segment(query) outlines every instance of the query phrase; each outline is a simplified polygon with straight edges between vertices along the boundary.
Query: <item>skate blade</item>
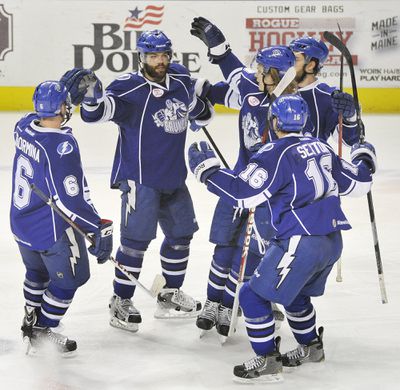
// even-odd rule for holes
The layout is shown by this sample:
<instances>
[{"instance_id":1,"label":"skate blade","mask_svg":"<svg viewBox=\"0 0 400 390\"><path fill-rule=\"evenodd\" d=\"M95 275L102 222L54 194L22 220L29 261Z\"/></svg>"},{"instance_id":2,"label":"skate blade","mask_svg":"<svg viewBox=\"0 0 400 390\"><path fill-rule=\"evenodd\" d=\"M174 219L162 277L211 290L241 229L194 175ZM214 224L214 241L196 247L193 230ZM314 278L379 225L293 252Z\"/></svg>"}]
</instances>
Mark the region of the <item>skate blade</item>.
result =
<instances>
[{"instance_id":1,"label":"skate blade","mask_svg":"<svg viewBox=\"0 0 400 390\"><path fill-rule=\"evenodd\" d=\"M257 384L270 383L270 384L282 382L284 380L283 377L282 373L279 373L275 374L263 375L257 378L242 378L234 376L232 380L236 383L245 384Z\"/></svg>"},{"instance_id":2,"label":"skate blade","mask_svg":"<svg viewBox=\"0 0 400 390\"><path fill-rule=\"evenodd\" d=\"M25 346L25 355L29 355L33 353L34 353L34 351L30 340L29 337L25 336L24 338L23 336L23 342Z\"/></svg>"},{"instance_id":3,"label":"skate blade","mask_svg":"<svg viewBox=\"0 0 400 390\"><path fill-rule=\"evenodd\" d=\"M228 336L223 335L219 334L218 335L219 341L222 347L225 344L228 339Z\"/></svg>"},{"instance_id":4,"label":"skate blade","mask_svg":"<svg viewBox=\"0 0 400 390\"><path fill-rule=\"evenodd\" d=\"M159 319L188 319L197 317L200 312L200 311L189 312L179 311L178 311L174 309L164 309L158 308L154 314L154 318Z\"/></svg>"},{"instance_id":5,"label":"skate blade","mask_svg":"<svg viewBox=\"0 0 400 390\"><path fill-rule=\"evenodd\" d=\"M113 327L134 333L135 333L138 331L139 327L137 323L129 323L129 325L128 325L124 322L122 322L119 320L115 318L111 318L110 321L110 325Z\"/></svg>"}]
</instances>

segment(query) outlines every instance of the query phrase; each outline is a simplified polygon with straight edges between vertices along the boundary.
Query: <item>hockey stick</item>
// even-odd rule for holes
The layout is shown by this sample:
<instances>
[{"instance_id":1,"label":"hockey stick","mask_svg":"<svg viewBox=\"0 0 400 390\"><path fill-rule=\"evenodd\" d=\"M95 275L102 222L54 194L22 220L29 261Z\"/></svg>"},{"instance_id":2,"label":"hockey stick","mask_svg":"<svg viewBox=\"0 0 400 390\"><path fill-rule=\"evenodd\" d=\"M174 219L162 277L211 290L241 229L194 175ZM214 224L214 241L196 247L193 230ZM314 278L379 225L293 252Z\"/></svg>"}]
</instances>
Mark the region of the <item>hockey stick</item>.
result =
<instances>
[{"instance_id":1,"label":"hockey stick","mask_svg":"<svg viewBox=\"0 0 400 390\"><path fill-rule=\"evenodd\" d=\"M211 144L213 148L217 154L219 158L223 164L225 168L230 169L229 166L221 153L213 139L204 125L202 128L207 138Z\"/></svg>"},{"instance_id":2,"label":"hockey stick","mask_svg":"<svg viewBox=\"0 0 400 390\"><path fill-rule=\"evenodd\" d=\"M242 251L241 260L236 288L235 293L231 319L228 335L229 338L234 334L237 323L238 318L239 298L239 292L244 280L244 276L249 248L254 221L254 216L256 208L250 208L248 217L247 222L246 229ZM290 67L286 72L276 87L271 95L271 103L283 93L284 91L294 79L296 75L296 71L294 67Z\"/></svg>"},{"instance_id":3,"label":"hockey stick","mask_svg":"<svg viewBox=\"0 0 400 390\"><path fill-rule=\"evenodd\" d=\"M109 259L113 262L115 267L118 269L130 280L153 298L157 296L166 283L164 276L157 274L154 280L150 289L146 287L136 278L121 264L114 258L111 255ZM33 191L44 202L49 206L66 222L78 233L88 240L88 242L93 245L94 243L92 236L83 231L80 227L65 214L55 203L34 184L32 183L30 186Z\"/></svg>"},{"instance_id":4,"label":"hockey stick","mask_svg":"<svg viewBox=\"0 0 400 390\"><path fill-rule=\"evenodd\" d=\"M351 79L354 101L356 112L357 122L360 132L360 143L365 143L365 128L361 118L356 82L352 57L348 49L344 43L333 34L327 31L323 33L324 38L341 52L346 60L349 68ZM382 304L388 303L383 271L383 266L381 258L376 224L374 207L373 204L372 193L370 190L367 195L368 204L375 251L376 262L379 281Z\"/></svg>"},{"instance_id":5,"label":"hockey stick","mask_svg":"<svg viewBox=\"0 0 400 390\"><path fill-rule=\"evenodd\" d=\"M339 157L342 157L342 153L343 131L343 114L344 113L340 112L338 118L338 128L339 132L338 137L338 153ZM342 261L341 256L336 263L337 271L336 280L337 282L341 282L343 281L342 274ZM343 73L344 61L343 54L341 54L340 63L340 84L339 88L341 93L343 90ZM340 39L343 43L343 38L341 29L339 23L337 24L339 31L340 35Z\"/></svg>"}]
</instances>

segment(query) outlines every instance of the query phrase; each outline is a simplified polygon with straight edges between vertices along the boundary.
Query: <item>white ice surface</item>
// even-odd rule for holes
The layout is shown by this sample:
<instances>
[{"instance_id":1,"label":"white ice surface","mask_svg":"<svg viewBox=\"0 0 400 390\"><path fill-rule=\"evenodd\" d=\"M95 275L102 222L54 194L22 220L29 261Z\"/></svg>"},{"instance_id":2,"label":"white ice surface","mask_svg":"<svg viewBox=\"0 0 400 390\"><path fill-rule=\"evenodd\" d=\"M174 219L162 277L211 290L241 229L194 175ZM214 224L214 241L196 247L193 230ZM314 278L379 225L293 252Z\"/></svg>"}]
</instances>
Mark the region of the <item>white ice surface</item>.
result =
<instances>
[{"instance_id":1,"label":"white ice surface","mask_svg":"<svg viewBox=\"0 0 400 390\"><path fill-rule=\"evenodd\" d=\"M23 313L22 283L24 278L24 269L10 231L8 216L11 181L10 169L13 155L12 130L21 113L0 113L0 311L0 389L61 390L102 389L234 389L240 386L232 382L232 367L252 357L253 353L247 340L243 323L240 319L238 332L230 342L220 347L215 332L200 340L194 320L154 320L155 302L138 289L135 297L135 304L142 311L143 322L138 333L130 334L108 326L108 303L112 290L113 268L111 263L98 266L93 258L91 264L92 278L78 292L64 320L64 333L78 342L78 353L75 358L65 359L52 357L25 357L19 329ZM326 360L323 364L306 365L284 375L285 381L274 386L278 389L356 390L398 389L400 385L400 252L399 247L400 233L400 115L372 116L364 115L367 139L376 146L380 168L373 187L374 204L389 304L381 303L369 215L366 197L344 200L345 210L354 230L344 233L343 283L335 282L336 268L330 276L325 296L314 300L318 324L324 326ZM113 124L85 125L76 113L71 123L81 148L81 152L94 203L102 216L115 220L117 247L120 201L118 191L110 190L108 185L117 132ZM189 175L188 186L191 191L200 227L193 240L184 291L201 300L205 299L207 278L213 247L207 240L216 198ZM233 164L237 151L237 120L235 115L221 115L210 125L210 131L229 163ZM160 233L146 253L141 281L149 286L154 275L160 272L158 250L162 238ZM286 322L279 332L283 339L281 350L296 346ZM189 134L188 141L205 139L204 133Z\"/></svg>"}]
</instances>

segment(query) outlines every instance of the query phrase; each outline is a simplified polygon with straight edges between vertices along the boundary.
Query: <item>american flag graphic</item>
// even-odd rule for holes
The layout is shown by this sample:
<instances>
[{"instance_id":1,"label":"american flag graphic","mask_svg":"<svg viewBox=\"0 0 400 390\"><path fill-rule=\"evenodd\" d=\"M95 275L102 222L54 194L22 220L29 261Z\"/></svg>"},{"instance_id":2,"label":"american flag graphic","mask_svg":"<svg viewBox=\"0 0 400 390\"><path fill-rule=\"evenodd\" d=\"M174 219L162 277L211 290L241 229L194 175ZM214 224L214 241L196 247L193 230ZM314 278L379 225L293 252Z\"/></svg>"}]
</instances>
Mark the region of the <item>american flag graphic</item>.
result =
<instances>
[{"instance_id":1,"label":"american flag graphic","mask_svg":"<svg viewBox=\"0 0 400 390\"><path fill-rule=\"evenodd\" d=\"M147 24L153 25L157 25L161 23L164 9L164 6L160 6L148 5L141 11L137 6L134 10L130 10L131 16L125 19L124 29L138 29Z\"/></svg>"}]
</instances>

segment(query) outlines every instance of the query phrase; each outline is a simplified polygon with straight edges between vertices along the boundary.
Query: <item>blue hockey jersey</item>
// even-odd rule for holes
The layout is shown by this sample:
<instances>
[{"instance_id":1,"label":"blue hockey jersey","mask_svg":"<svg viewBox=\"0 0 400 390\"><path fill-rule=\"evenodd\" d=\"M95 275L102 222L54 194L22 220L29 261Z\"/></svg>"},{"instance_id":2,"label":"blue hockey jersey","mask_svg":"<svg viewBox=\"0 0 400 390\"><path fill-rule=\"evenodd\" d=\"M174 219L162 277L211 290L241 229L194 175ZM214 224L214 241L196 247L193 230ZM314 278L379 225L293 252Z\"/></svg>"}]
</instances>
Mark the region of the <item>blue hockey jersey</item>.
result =
<instances>
[{"instance_id":1,"label":"blue hockey jersey","mask_svg":"<svg viewBox=\"0 0 400 390\"><path fill-rule=\"evenodd\" d=\"M100 225L100 218L91 201L88 186L82 170L79 147L69 127L64 127L60 129L44 128L38 125L38 116L33 113L22 118L16 125L14 131L14 137L16 150L13 165L12 196L10 214L11 229L18 243L33 250L45 250L50 248L69 226L65 221L61 218L31 190L30 184L34 184L56 203L58 207L62 210L86 232L94 232Z\"/></svg>"},{"instance_id":2,"label":"blue hockey jersey","mask_svg":"<svg viewBox=\"0 0 400 390\"><path fill-rule=\"evenodd\" d=\"M285 239L295 235L325 235L338 230L346 230L351 228L340 206L340 196L346 195L361 196L369 191L372 180L368 167L362 162L356 166L343 160L336 155L328 144L316 138L308 137L292 133L283 138L271 142L262 147L250 160L248 166L238 174L227 170L220 170L210 176L207 182L208 189L234 206L245 208L255 207L267 201L271 212L271 223L277 231L277 238Z\"/></svg>"},{"instance_id":3,"label":"blue hockey jersey","mask_svg":"<svg viewBox=\"0 0 400 390\"><path fill-rule=\"evenodd\" d=\"M140 72L124 74L111 83L106 89L105 101L94 107L82 105L81 114L84 121L91 122L102 122L111 120L119 126L119 137L116 149L111 179L111 187L117 188L120 182L127 179L132 180L152 188L161 189L174 189L183 186L187 175L184 153L189 114L196 111L197 100L194 91L194 82L186 68L178 64L170 64L167 73L165 83L158 84L147 79Z\"/></svg>"}]
</instances>

